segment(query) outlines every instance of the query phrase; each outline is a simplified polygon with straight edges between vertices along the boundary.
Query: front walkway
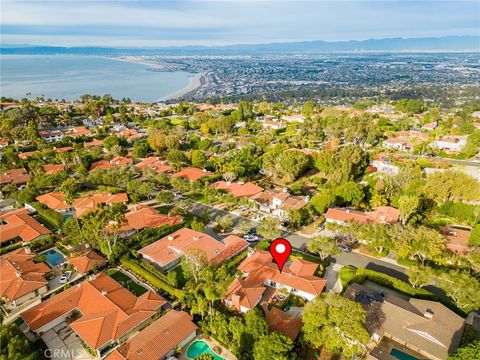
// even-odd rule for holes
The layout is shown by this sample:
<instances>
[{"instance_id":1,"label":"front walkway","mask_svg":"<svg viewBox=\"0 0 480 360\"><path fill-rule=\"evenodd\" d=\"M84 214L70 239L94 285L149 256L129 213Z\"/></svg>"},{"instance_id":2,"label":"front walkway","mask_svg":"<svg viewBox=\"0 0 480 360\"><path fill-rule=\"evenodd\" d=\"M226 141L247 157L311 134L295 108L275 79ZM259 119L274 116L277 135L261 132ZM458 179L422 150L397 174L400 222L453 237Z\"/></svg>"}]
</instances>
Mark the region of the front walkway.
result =
<instances>
[{"instance_id":1,"label":"front walkway","mask_svg":"<svg viewBox=\"0 0 480 360\"><path fill-rule=\"evenodd\" d=\"M64 322L63 322L43 334L41 338L45 343L48 349L46 352L46 356L52 359L61 360L87 360L100 359L91 355L84 347L82 341L74 331Z\"/></svg>"}]
</instances>

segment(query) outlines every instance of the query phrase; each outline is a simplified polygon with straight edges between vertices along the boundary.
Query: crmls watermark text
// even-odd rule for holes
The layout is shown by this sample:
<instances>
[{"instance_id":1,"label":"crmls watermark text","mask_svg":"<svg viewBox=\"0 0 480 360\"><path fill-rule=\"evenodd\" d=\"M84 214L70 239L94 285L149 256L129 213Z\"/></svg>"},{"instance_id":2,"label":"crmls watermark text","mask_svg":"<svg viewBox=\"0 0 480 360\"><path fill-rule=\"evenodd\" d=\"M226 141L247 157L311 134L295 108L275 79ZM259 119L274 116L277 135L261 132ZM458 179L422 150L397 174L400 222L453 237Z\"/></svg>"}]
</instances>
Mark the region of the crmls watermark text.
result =
<instances>
[{"instance_id":1,"label":"crmls watermark text","mask_svg":"<svg viewBox=\"0 0 480 360\"><path fill-rule=\"evenodd\" d=\"M44 352L44 356L48 359L81 359L85 352L80 349L67 349L63 348L61 349L46 349Z\"/></svg>"}]
</instances>

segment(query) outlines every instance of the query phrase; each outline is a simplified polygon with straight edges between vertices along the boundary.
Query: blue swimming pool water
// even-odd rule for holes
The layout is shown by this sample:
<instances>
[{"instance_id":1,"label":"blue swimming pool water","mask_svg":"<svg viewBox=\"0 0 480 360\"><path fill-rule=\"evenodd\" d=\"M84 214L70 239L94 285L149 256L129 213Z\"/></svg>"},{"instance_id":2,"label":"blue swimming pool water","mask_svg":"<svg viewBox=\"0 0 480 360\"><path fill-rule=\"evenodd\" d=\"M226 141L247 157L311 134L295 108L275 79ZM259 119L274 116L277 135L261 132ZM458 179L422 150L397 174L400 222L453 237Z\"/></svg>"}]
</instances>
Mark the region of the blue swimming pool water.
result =
<instances>
[{"instance_id":1,"label":"blue swimming pool water","mask_svg":"<svg viewBox=\"0 0 480 360\"><path fill-rule=\"evenodd\" d=\"M190 346L187 351L187 357L191 359L195 359L198 356L204 353L208 353L212 355L215 360L224 360L223 358L214 353L208 344L201 340L198 340L193 343Z\"/></svg>"},{"instance_id":2,"label":"blue swimming pool water","mask_svg":"<svg viewBox=\"0 0 480 360\"><path fill-rule=\"evenodd\" d=\"M419 359L415 357L405 353L393 347L390 353L392 356L400 360L419 360Z\"/></svg>"},{"instance_id":3,"label":"blue swimming pool water","mask_svg":"<svg viewBox=\"0 0 480 360\"><path fill-rule=\"evenodd\" d=\"M43 253L46 257L46 262L52 267L56 266L57 265L63 261L65 259L64 256L57 251L53 249L51 249Z\"/></svg>"}]
</instances>

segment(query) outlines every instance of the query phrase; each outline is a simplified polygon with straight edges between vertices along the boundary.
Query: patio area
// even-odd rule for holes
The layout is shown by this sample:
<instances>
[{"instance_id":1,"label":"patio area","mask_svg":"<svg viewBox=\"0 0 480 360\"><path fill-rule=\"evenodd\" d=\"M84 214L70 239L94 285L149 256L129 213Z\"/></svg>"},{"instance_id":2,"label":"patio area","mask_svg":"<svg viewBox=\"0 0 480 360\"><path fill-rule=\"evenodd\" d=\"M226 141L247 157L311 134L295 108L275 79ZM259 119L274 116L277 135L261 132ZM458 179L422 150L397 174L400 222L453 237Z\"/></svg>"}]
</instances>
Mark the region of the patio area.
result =
<instances>
[{"instance_id":1,"label":"patio area","mask_svg":"<svg viewBox=\"0 0 480 360\"><path fill-rule=\"evenodd\" d=\"M41 336L42 339L48 348L46 356L52 359L65 360L85 360L100 359L97 357L93 356L84 348L82 340L78 336L67 324L66 322L62 322L62 323L49 330Z\"/></svg>"}]
</instances>

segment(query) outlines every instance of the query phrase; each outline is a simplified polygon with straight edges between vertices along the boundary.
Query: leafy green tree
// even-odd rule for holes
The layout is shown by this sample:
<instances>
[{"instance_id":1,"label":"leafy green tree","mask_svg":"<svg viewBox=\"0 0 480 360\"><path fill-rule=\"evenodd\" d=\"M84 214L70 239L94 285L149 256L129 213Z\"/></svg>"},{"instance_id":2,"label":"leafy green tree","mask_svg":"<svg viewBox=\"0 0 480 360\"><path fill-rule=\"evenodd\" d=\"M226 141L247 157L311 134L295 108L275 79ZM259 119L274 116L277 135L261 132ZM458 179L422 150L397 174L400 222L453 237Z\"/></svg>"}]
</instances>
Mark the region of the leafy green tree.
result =
<instances>
[{"instance_id":1,"label":"leafy green tree","mask_svg":"<svg viewBox=\"0 0 480 360\"><path fill-rule=\"evenodd\" d=\"M287 360L291 359L291 355L293 350L293 345L291 339L284 335L275 332L268 335L262 337L258 339L255 343L253 350L253 356L254 360L269 360L273 359L278 360Z\"/></svg>"},{"instance_id":2,"label":"leafy green tree","mask_svg":"<svg viewBox=\"0 0 480 360\"><path fill-rule=\"evenodd\" d=\"M459 307L466 312L480 309L480 283L476 278L471 276L467 271L452 270L448 272L442 272L438 274L439 281L438 285L445 291L448 296L452 298Z\"/></svg>"},{"instance_id":3,"label":"leafy green tree","mask_svg":"<svg viewBox=\"0 0 480 360\"><path fill-rule=\"evenodd\" d=\"M156 196L156 201L160 204L170 204L173 202L174 198L173 194L169 191L160 191Z\"/></svg>"},{"instance_id":4,"label":"leafy green tree","mask_svg":"<svg viewBox=\"0 0 480 360\"><path fill-rule=\"evenodd\" d=\"M191 221L190 228L193 230L201 232L204 232L206 228L206 226L204 222L197 218L195 218Z\"/></svg>"},{"instance_id":5,"label":"leafy green tree","mask_svg":"<svg viewBox=\"0 0 480 360\"><path fill-rule=\"evenodd\" d=\"M132 153L134 157L139 158L143 158L147 157L149 150L150 150L149 147L148 143L144 141L136 141L133 147Z\"/></svg>"},{"instance_id":6,"label":"leafy green tree","mask_svg":"<svg viewBox=\"0 0 480 360\"><path fill-rule=\"evenodd\" d=\"M400 221L404 226L408 222L411 217L416 214L419 209L420 205L420 199L416 196L404 195L399 198L398 203L398 209L400 213Z\"/></svg>"},{"instance_id":7,"label":"leafy green tree","mask_svg":"<svg viewBox=\"0 0 480 360\"><path fill-rule=\"evenodd\" d=\"M180 150L174 149L173 149L168 152L167 157L167 159L171 165L178 167L183 164L187 163L188 160L184 152Z\"/></svg>"},{"instance_id":8,"label":"leafy green tree","mask_svg":"<svg viewBox=\"0 0 480 360\"><path fill-rule=\"evenodd\" d=\"M109 150L113 148L115 145L119 145L119 139L118 137L114 135L110 135L103 140L104 146L105 148Z\"/></svg>"},{"instance_id":9,"label":"leafy green tree","mask_svg":"<svg viewBox=\"0 0 480 360\"><path fill-rule=\"evenodd\" d=\"M364 194L361 186L356 183L352 181L348 181L350 182L345 182L335 188L334 193L337 199L336 203L339 205L352 205L358 207L364 198Z\"/></svg>"},{"instance_id":10,"label":"leafy green tree","mask_svg":"<svg viewBox=\"0 0 480 360\"><path fill-rule=\"evenodd\" d=\"M147 141L148 145L154 150L158 153L164 151L166 148L166 135L164 131L162 130L157 129L153 128L150 128L149 131Z\"/></svg>"},{"instance_id":11,"label":"leafy green tree","mask_svg":"<svg viewBox=\"0 0 480 360\"><path fill-rule=\"evenodd\" d=\"M267 239L274 239L280 236L281 232L280 227L280 225L277 219L273 217L267 217L261 220L261 222L257 229L257 233L263 237Z\"/></svg>"},{"instance_id":12,"label":"leafy green tree","mask_svg":"<svg viewBox=\"0 0 480 360\"><path fill-rule=\"evenodd\" d=\"M143 200L149 197L149 195L153 193L154 189L153 183L140 180L141 179L133 179L127 183L127 192L130 198L134 202L138 201Z\"/></svg>"},{"instance_id":13,"label":"leafy green tree","mask_svg":"<svg viewBox=\"0 0 480 360\"><path fill-rule=\"evenodd\" d=\"M431 267L416 266L409 267L408 276L410 284L414 287L421 287L426 286L432 284L434 280L433 281L435 274Z\"/></svg>"},{"instance_id":14,"label":"leafy green tree","mask_svg":"<svg viewBox=\"0 0 480 360\"><path fill-rule=\"evenodd\" d=\"M233 220L232 216L228 215L221 216L217 216L215 219L216 224L218 228L221 232L224 232L233 226Z\"/></svg>"},{"instance_id":15,"label":"leafy green tree","mask_svg":"<svg viewBox=\"0 0 480 360\"><path fill-rule=\"evenodd\" d=\"M314 195L311 199L310 202L318 214L323 214L330 207L335 203L335 197L332 191L328 189L321 189L318 194Z\"/></svg>"},{"instance_id":16,"label":"leafy green tree","mask_svg":"<svg viewBox=\"0 0 480 360\"><path fill-rule=\"evenodd\" d=\"M208 264L207 257L204 251L196 248L193 248L188 250L182 260L182 267L184 268L185 272L192 276L195 280L195 284L199 282L200 273Z\"/></svg>"},{"instance_id":17,"label":"leafy green tree","mask_svg":"<svg viewBox=\"0 0 480 360\"><path fill-rule=\"evenodd\" d=\"M369 336L365 327L366 321L366 317L365 312L360 304L342 296L334 293L326 293L328 294L316 298L305 306L302 318L303 324L302 330L304 339L308 345L314 348L323 346L328 350L335 353L341 352L350 357L356 354L361 354L366 351L365 344L369 341Z\"/></svg>"},{"instance_id":18,"label":"leafy green tree","mask_svg":"<svg viewBox=\"0 0 480 360\"><path fill-rule=\"evenodd\" d=\"M323 262L327 257L335 255L341 251L337 247L334 239L329 237L323 236L316 236L309 239L307 244L307 248L309 252L317 253Z\"/></svg>"},{"instance_id":19,"label":"leafy green tree","mask_svg":"<svg viewBox=\"0 0 480 360\"><path fill-rule=\"evenodd\" d=\"M33 346L15 323L0 326L0 345L0 359L11 360L36 360L41 358L39 354Z\"/></svg>"},{"instance_id":20,"label":"leafy green tree","mask_svg":"<svg viewBox=\"0 0 480 360\"><path fill-rule=\"evenodd\" d=\"M461 347L456 350L453 354L449 355L448 360L462 360L479 359L480 357L480 340L476 340L476 341Z\"/></svg>"},{"instance_id":21,"label":"leafy green tree","mask_svg":"<svg viewBox=\"0 0 480 360\"><path fill-rule=\"evenodd\" d=\"M207 158L204 151L198 150L192 150L190 153L190 157L192 165L193 166L201 169L206 167L207 163Z\"/></svg>"},{"instance_id":22,"label":"leafy green tree","mask_svg":"<svg viewBox=\"0 0 480 360\"><path fill-rule=\"evenodd\" d=\"M480 224L478 224L472 229L471 234L469 240L469 246L473 247L480 246Z\"/></svg>"}]
</instances>

